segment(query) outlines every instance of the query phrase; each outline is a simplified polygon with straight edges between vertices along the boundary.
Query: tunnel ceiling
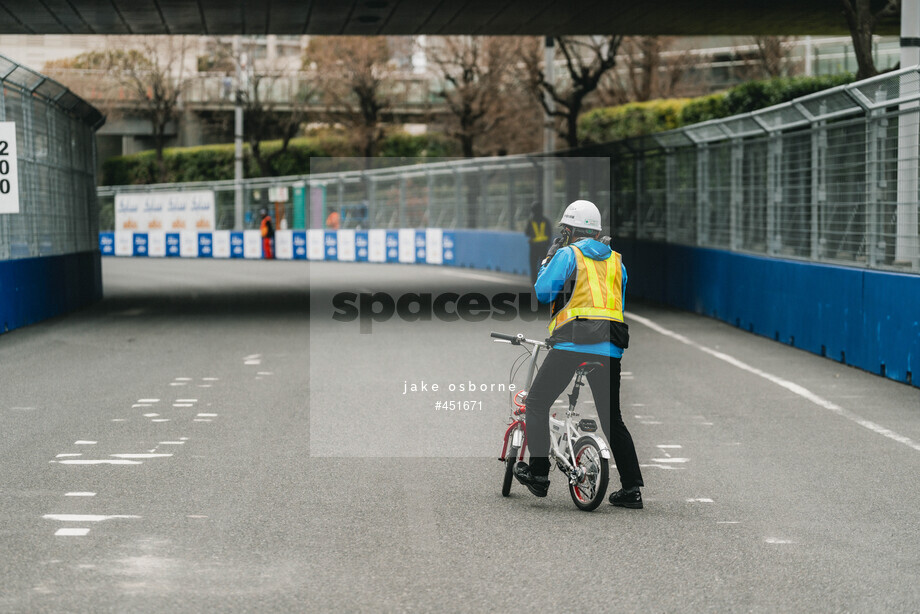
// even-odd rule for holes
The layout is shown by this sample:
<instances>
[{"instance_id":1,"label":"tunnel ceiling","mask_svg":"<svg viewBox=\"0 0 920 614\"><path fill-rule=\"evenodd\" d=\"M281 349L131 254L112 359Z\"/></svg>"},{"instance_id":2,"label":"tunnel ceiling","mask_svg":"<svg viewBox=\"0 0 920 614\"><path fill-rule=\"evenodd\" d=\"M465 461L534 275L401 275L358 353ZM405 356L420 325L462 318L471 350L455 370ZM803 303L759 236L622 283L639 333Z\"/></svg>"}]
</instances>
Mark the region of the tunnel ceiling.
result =
<instances>
[{"instance_id":1,"label":"tunnel ceiling","mask_svg":"<svg viewBox=\"0 0 920 614\"><path fill-rule=\"evenodd\" d=\"M603 34L607 33L676 35L757 34L848 34L838 0L657 0L649 3L636 0L159 0L1 0L0 5L0 34L268 34L291 35L311 34L388 35L425 34L533 35L546 34ZM880 25L877 34L898 34L898 17Z\"/></svg>"}]
</instances>

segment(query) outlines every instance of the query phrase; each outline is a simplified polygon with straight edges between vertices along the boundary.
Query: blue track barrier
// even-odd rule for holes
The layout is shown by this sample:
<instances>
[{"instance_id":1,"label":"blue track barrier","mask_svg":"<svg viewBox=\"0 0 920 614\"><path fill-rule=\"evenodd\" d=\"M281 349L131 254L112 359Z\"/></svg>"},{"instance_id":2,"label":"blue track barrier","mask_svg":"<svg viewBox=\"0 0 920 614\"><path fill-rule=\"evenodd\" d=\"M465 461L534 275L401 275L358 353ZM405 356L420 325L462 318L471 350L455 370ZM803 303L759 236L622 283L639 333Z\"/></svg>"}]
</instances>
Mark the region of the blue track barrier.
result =
<instances>
[{"instance_id":1,"label":"blue track barrier","mask_svg":"<svg viewBox=\"0 0 920 614\"><path fill-rule=\"evenodd\" d=\"M716 318L749 331L898 381L920 386L920 276L755 256L719 250L617 238L613 247L622 253L629 274L627 289L629 295Z\"/></svg>"},{"instance_id":2,"label":"blue track barrier","mask_svg":"<svg viewBox=\"0 0 920 614\"><path fill-rule=\"evenodd\" d=\"M275 237L275 258L283 260L311 260L445 265L529 275L529 251L527 239L521 232L431 229L367 230L312 230L278 230ZM104 232L99 234L99 249L103 256L141 257L240 258L262 259L261 238L257 230L242 232L221 231L172 233L154 232Z\"/></svg>"},{"instance_id":3,"label":"blue track barrier","mask_svg":"<svg viewBox=\"0 0 920 614\"><path fill-rule=\"evenodd\" d=\"M102 298L101 260L99 252L85 252L56 256L0 261L0 332L5 332L84 307Z\"/></svg>"}]
</instances>

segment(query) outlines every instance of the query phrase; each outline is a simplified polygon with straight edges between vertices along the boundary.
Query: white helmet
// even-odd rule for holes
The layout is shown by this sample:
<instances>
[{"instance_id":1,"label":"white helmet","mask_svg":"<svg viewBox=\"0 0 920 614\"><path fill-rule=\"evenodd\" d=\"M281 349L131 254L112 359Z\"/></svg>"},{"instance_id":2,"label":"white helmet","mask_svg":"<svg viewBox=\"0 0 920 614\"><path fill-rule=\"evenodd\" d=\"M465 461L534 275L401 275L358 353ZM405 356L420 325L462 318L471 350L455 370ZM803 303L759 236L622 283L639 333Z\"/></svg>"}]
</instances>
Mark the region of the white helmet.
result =
<instances>
[{"instance_id":1,"label":"white helmet","mask_svg":"<svg viewBox=\"0 0 920 614\"><path fill-rule=\"evenodd\" d=\"M598 209L592 202L585 200L576 200L567 207L563 214L560 224L594 231L601 231L601 215Z\"/></svg>"}]
</instances>

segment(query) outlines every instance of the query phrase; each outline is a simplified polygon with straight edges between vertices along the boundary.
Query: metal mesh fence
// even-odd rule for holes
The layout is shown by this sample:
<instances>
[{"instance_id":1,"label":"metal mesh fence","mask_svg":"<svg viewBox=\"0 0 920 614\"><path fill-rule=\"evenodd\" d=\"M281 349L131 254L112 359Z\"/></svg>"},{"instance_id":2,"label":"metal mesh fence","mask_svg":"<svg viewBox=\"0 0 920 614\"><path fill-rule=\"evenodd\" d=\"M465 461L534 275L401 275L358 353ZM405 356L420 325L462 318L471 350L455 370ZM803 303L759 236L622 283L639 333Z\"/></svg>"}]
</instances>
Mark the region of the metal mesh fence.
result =
<instances>
[{"instance_id":1,"label":"metal mesh fence","mask_svg":"<svg viewBox=\"0 0 920 614\"><path fill-rule=\"evenodd\" d=\"M114 205L116 194L165 191L213 190L215 196L217 229L254 228L259 224L258 210L265 208L271 212L278 228L322 228L329 212L335 209L341 216L341 228L467 228L522 231L535 201L541 203L548 219L559 219L566 203L578 198L589 198L599 205L605 220L609 217L610 161L602 157L559 158L531 156L445 160L419 159L312 159L310 175L243 180L240 185L243 207L239 221L234 208L236 185L233 181L203 182L198 183L102 187L98 189L102 230L115 230ZM288 187L287 199L278 203L270 201L269 188Z\"/></svg>"},{"instance_id":2,"label":"metal mesh fence","mask_svg":"<svg viewBox=\"0 0 920 614\"><path fill-rule=\"evenodd\" d=\"M0 55L0 121L16 123L19 198L19 213L0 214L0 260L47 256L96 250L98 226L95 179L95 130L104 122L101 114L59 84Z\"/></svg>"},{"instance_id":3,"label":"metal mesh fence","mask_svg":"<svg viewBox=\"0 0 920 614\"><path fill-rule=\"evenodd\" d=\"M775 256L920 273L920 68L914 67L818 93L753 113L706 122L657 135L562 153L555 157L521 156L466 160L313 159L310 175L243 181L244 220L233 208L235 184L231 181L184 185L182 189L212 188L216 194L219 229L258 223L253 213L264 205L294 227L321 227L327 211L334 206L341 214L343 228L409 228L428 227L521 230L533 201L541 202L549 219L558 219L567 202L585 197L600 205L605 226L616 236L680 243ZM178 185L100 188L104 227L111 228L111 198L117 191L176 190ZM300 203L268 203L268 186L303 186L306 195Z\"/></svg>"},{"instance_id":4,"label":"metal mesh fence","mask_svg":"<svg viewBox=\"0 0 920 614\"><path fill-rule=\"evenodd\" d=\"M642 139L593 148L589 151L611 157L613 229L616 236L658 240L768 255L920 273L920 180L920 67L897 71L749 114L704 123Z\"/></svg>"}]
</instances>

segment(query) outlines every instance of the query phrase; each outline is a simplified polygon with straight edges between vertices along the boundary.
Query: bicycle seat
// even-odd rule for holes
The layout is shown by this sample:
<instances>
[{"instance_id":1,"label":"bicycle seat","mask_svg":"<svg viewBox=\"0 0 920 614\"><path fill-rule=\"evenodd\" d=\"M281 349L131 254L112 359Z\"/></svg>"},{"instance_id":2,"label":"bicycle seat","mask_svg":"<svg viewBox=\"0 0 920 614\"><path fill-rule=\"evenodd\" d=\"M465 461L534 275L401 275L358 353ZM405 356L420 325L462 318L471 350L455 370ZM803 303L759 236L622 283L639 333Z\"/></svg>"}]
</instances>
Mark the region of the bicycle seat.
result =
<instances>
[{"instance_id":1,"label":"bicycle seat","mask_svg":"<svg viewBox=\"0 0 920 614\"><path fill-rule=\"evenodd\" d=\"M589 373L595 369L603 367L603 363L597 362L583 362L577 366L577 371L585 374Z\"/></svg>"}]
</instances>

